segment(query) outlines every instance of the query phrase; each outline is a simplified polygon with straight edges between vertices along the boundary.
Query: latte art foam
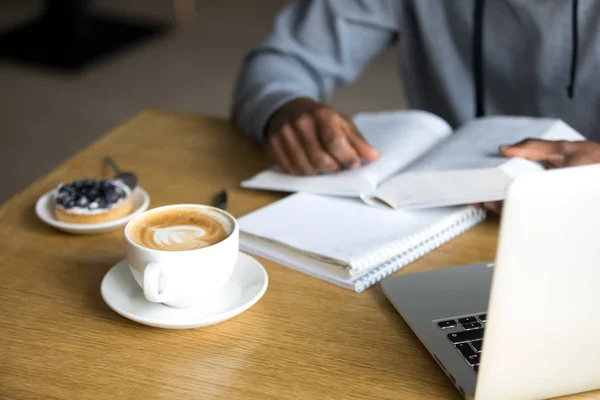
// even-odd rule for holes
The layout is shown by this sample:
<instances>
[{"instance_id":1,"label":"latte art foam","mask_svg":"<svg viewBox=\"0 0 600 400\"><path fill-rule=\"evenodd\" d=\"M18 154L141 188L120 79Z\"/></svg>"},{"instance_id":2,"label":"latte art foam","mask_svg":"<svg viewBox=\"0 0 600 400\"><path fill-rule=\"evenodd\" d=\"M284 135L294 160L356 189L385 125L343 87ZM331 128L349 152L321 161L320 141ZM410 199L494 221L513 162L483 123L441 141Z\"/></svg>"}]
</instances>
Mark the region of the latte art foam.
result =
<instances>
[{"instance_id":1,"label":"latte art foam","mask_svg":"<svg viewBox=\"0 0 600 400\"><path fill-rule=\"evenodd\" d=\"M197 248L207 247L211 244L202 238L206 235L205 229L195 226L172 226L174 227L158 228L153 228L148 232L152 231L152 241L155 245L164 249L170 249L177 248L177 250L191 250Z\"/></svg>"},{"instance_id":2,"label":"latte art foam","mask_svg":"<svg viewBox=\"0 0 600 400\"><path fill-rule=\"evenodd\" d=\"M182 251L199 249L213 245L228 237L231 223L225 215L214 213L204 213L198 210L185 208L181 209L175 209L154 213L142 217L128 228L128 235L135 242L142 246L156 250L171 251Z\"/></svg>"}]
</instances>

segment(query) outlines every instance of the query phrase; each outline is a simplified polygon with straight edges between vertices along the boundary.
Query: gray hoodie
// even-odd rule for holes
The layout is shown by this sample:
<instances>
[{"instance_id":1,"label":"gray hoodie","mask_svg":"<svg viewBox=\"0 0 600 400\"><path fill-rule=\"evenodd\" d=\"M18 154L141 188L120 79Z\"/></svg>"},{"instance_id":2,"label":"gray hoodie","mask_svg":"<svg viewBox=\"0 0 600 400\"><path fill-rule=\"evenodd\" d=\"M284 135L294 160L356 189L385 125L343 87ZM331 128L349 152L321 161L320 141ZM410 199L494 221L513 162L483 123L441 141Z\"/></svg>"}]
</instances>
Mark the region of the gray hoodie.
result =
<instances>
[{"instance_id":1,"label":"gray hoodie","mask_svg":"<svg viewBox=\"0 0 600 400\"><path fill-rule=\"evenodd\" d=\"M236 87L233 108L233 123L259 142L263 142L265 125L272 113L285 103L297 97L307 97L326 102L336 88L352 82L376 55L390 45L396 48L408 102L412 108L427 110L442 117L455 127L478 116L503 114L560 118L590 139L600 140L600 0L298 0L287 5L278 15L270 33L246 59Z\"/></svg>"}]
</instances>

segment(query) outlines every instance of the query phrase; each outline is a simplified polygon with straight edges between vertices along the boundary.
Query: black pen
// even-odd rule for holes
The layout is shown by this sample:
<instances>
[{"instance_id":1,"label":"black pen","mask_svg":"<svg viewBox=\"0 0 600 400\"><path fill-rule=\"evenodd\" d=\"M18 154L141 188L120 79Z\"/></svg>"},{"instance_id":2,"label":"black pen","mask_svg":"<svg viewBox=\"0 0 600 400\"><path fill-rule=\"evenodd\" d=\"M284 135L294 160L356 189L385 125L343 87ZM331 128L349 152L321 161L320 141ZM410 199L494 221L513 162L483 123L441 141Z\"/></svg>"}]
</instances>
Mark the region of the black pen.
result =
<instances>
[{"instance_id":1,"label":"black pen","mask_svg":"<svg viewBox=\"0 0 600 400\"><path fill-rule=\"evenodd\" d=\"M227 206L227 192L228 191L224 190L215 195L213 199L213 206L220 209L225 210L226 210Z\"/></svg>"}]
</instances>

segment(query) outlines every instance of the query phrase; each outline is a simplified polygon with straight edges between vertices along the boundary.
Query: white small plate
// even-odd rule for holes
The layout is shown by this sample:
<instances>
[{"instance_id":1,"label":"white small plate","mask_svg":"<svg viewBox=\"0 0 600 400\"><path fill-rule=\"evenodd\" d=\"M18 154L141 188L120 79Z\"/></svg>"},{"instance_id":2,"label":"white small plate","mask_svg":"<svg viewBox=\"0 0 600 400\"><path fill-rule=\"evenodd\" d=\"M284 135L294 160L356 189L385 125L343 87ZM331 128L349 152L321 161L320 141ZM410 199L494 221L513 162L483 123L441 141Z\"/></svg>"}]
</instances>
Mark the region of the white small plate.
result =
<instances>
[{"instance_id":1,"label":"white small plate","mask_svg":"<svg viewBox=\"0 0 600 400\"><path fill-rule=\"evenodd\" d=\"M108 232L124 227L132 218L148 209L150 203L150 199L148 193L140 187L136 187L132 193L133 211L129 214L119 219L100 223L88 224L79 224L62 222L55 219L54 212L54 197L57 190L52 190L44 195L37 201L35 209L37 215L42 221L55 228L69 233L90 235Z\"/></svg>"},{"instance_id":2,"label":"white small plate","mask_svg":"<svg viewBox=\"0 0 600 400\"><path fill-rule=\"evenodd\" d=\"M252 257L240 252L236 266L229 281L222 290L198 307L185 309L173 308L162 304L149 302L145 298L142 290L133 278L127 262L123 260L111 268L104 277L101 286L101 294L107 305L115 312L127 318L142 324L160 328L177 329L199 328L219 323L229 319L245 311L258 302L265 292L268 285L268 275L260 263Z\"/></svg>"}]
</instances>

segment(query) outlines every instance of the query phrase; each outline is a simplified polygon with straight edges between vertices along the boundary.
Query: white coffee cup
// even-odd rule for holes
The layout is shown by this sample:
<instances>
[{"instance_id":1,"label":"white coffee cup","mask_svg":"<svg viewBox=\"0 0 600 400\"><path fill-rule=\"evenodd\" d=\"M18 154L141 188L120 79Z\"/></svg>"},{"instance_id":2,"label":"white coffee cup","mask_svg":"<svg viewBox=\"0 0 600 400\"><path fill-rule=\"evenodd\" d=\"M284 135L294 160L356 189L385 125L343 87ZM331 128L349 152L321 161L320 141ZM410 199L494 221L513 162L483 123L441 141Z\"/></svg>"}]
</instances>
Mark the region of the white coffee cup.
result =
<instances>
[{"instance_id":1,"label":"white coffee cup","mask_svg":"<svg viewBox=\"0 0 600 400\"><path fill-rule=\"evenodd\" d=\"M143 290L145 298L151 302L159 303L178 308L186 308L193 307L210 297L223 288L230 278L236 264L239 250L239 229L236 219L227 212L210 206L187 204L182 204L155 208L138 215L128 223L125 228L126 257L135 280ZM189 250L172 251L146 247L133 240L129 228L148 217L158 217L166 213L191 210L213 217L221 223L227 235L223 240L206 247Z\"/></svg>"}]
</instances>

